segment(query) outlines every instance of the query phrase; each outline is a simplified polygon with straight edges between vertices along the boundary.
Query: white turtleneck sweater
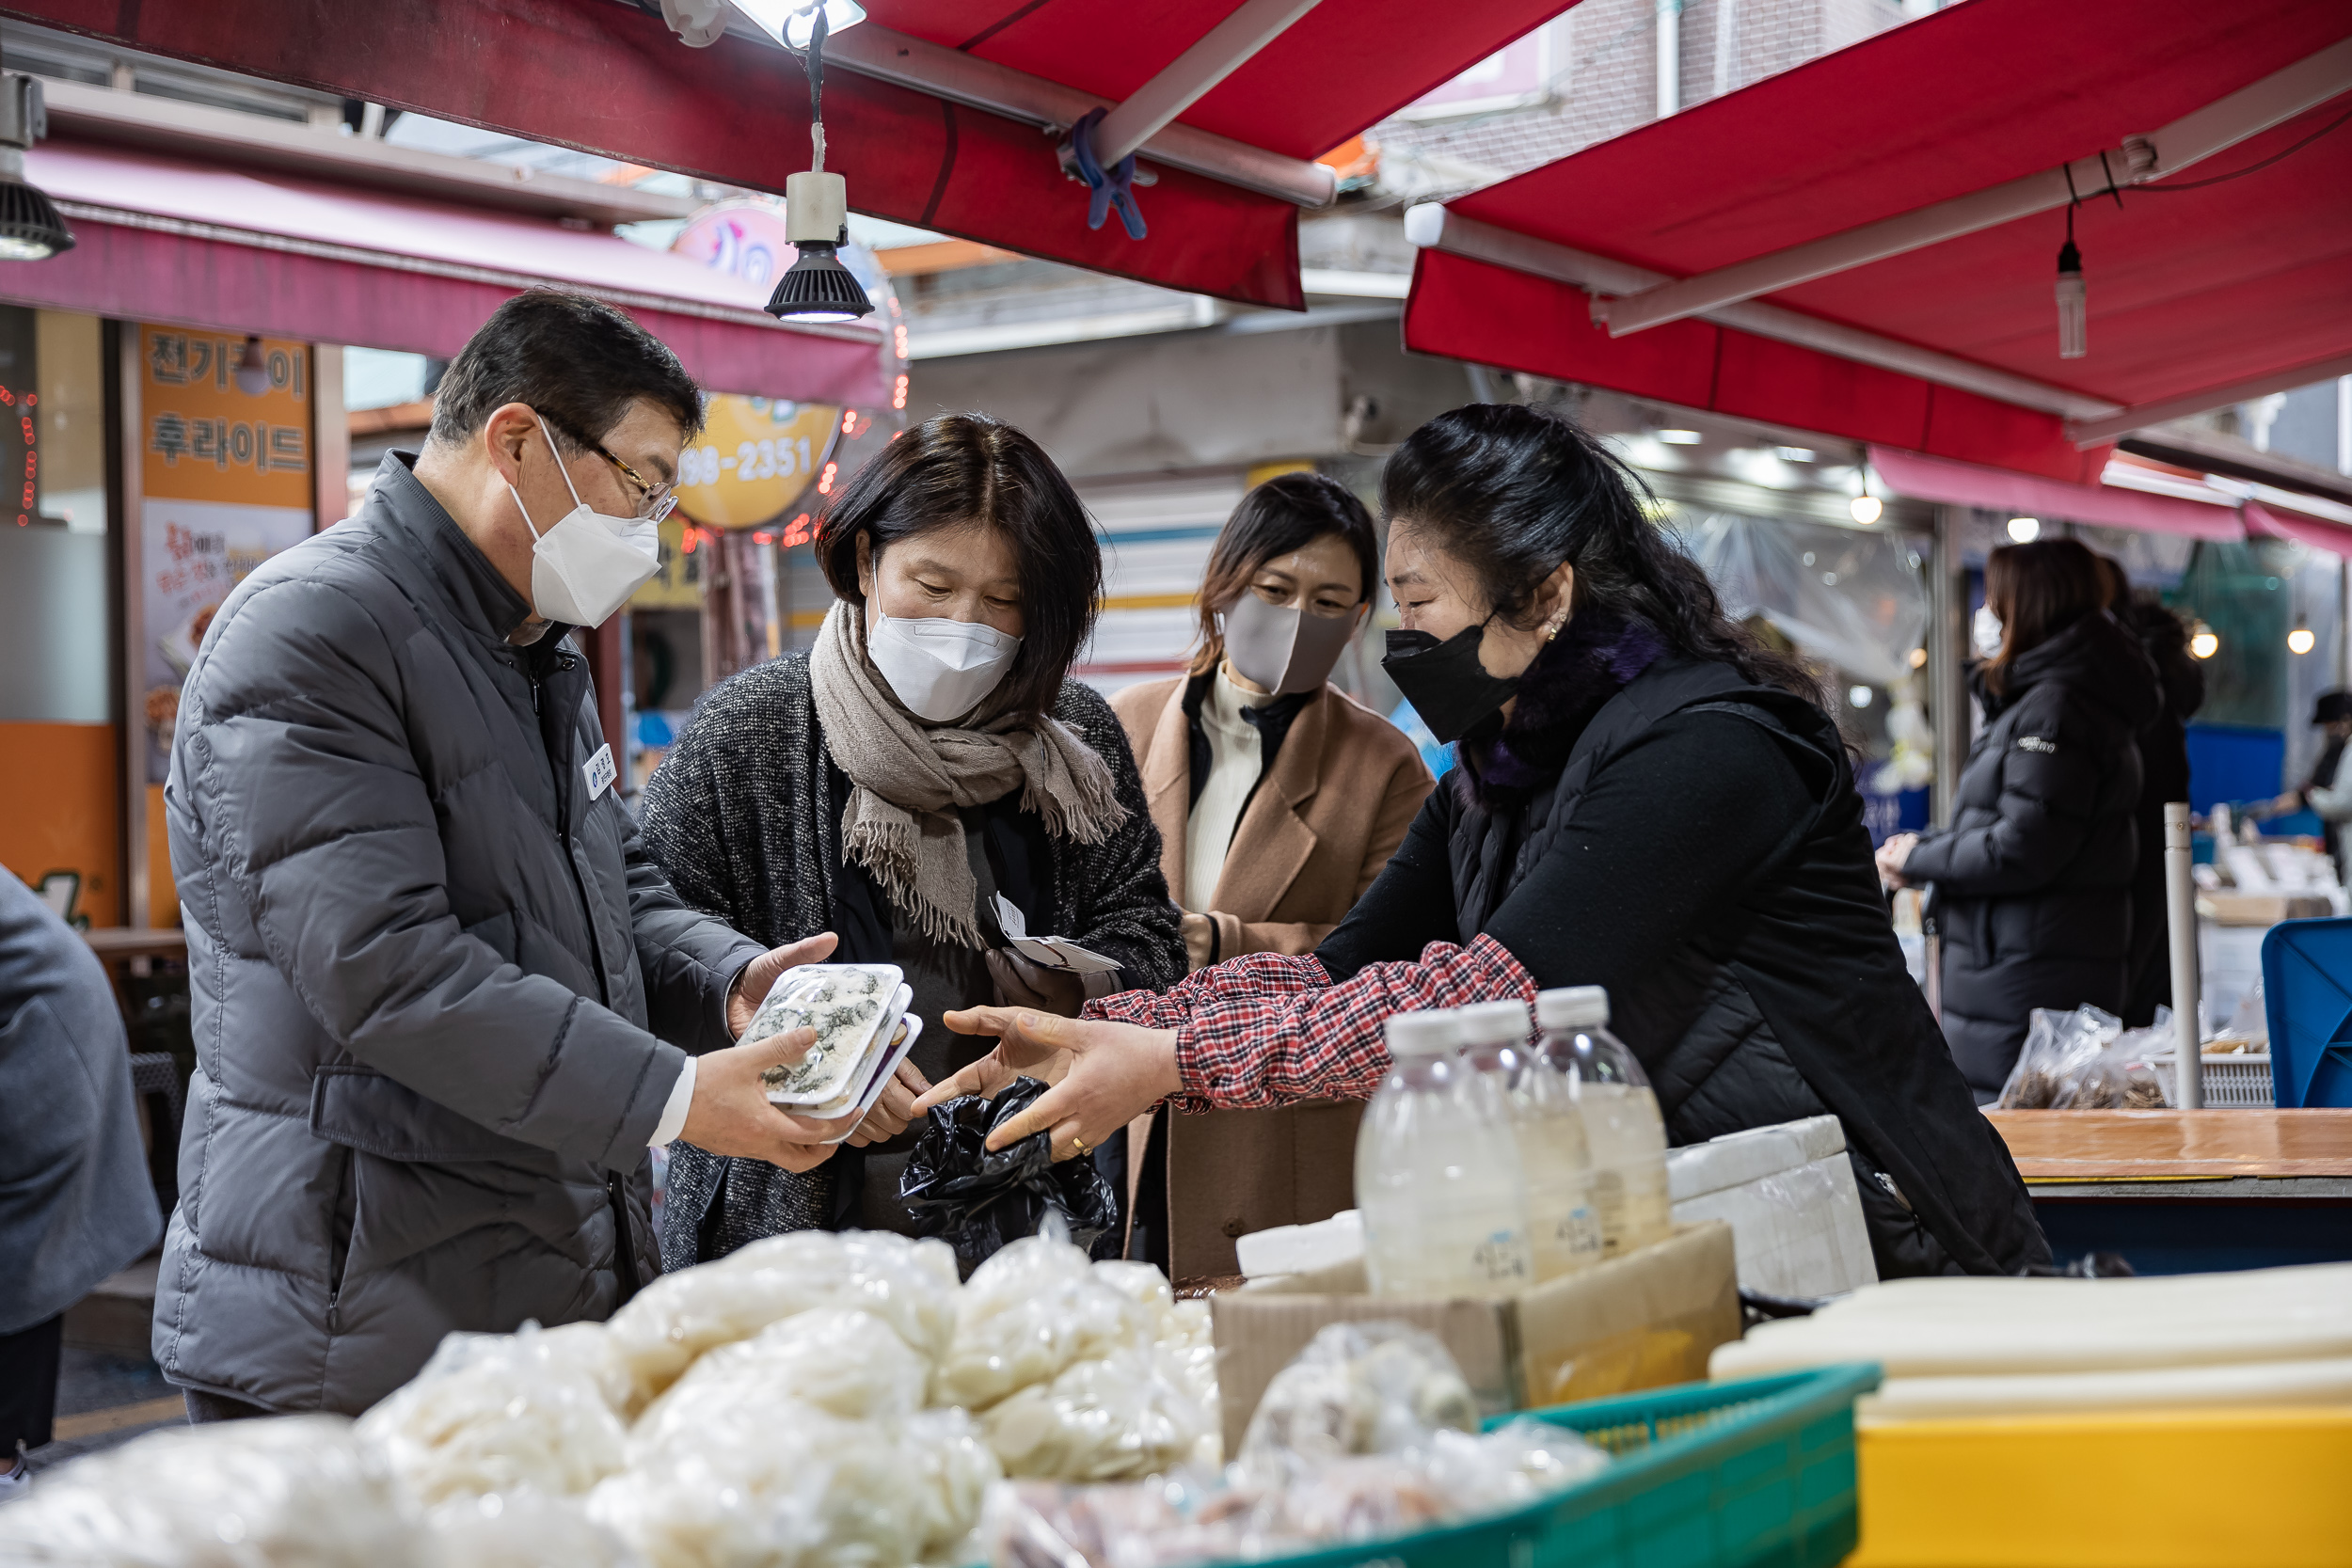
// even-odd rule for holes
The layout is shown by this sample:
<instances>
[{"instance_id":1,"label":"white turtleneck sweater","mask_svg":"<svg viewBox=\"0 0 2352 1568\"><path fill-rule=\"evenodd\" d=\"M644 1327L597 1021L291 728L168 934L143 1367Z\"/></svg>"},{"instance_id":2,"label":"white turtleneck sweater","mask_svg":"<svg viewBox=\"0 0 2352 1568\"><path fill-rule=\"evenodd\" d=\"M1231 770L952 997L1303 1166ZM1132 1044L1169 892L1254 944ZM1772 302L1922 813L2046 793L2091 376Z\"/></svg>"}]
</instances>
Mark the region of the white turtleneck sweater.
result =
<instances>
[{"instance_id":1,"label":"white turtleneck sweater","mask_svg":"<svg viewBox=\"0 0 2352 1568\"><path fill-rule=\"evenodd\" d=\"M1210 745L1211 764L1206 782L1193 805L1186 829L1184 908L1196 913L1209 911L1238 821L1263 769L1260 732L1242 716L1244 707L1257 708L1275 699L1248 691L1233 682L1220 664L1201 705L1201 726Z\"/></svg>"}]
</instances>

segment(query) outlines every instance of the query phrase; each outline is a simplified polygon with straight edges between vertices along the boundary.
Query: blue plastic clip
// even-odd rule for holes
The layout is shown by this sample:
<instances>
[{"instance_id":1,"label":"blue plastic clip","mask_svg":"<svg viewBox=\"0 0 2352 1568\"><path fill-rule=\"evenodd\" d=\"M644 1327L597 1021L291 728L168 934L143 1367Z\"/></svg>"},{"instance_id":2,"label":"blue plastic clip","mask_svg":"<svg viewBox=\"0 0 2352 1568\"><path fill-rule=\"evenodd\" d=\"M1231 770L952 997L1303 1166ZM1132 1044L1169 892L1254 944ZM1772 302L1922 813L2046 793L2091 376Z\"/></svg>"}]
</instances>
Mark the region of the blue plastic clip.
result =
<instances>
[{"instance_id":1,"label":"blue plastic clip","mask_svg":"<svg viewBox=\"0 0 2352 1568\"><path fill-rule=\"evenodd\" d=\"M1136 160L1133 152L1121 159L1114 168L1106 172L1100 164L1093 150L1093 131L1108 111L1100 105L1080 118L1072 127L1072 144L1079 173L1089 188L1089 228L1096 230L1103 227L1111 206L1116 205L1128 238L1137 240L1147 237L1146 225L1131 188L1136 175Z\"/></svg>"}]
</instances>

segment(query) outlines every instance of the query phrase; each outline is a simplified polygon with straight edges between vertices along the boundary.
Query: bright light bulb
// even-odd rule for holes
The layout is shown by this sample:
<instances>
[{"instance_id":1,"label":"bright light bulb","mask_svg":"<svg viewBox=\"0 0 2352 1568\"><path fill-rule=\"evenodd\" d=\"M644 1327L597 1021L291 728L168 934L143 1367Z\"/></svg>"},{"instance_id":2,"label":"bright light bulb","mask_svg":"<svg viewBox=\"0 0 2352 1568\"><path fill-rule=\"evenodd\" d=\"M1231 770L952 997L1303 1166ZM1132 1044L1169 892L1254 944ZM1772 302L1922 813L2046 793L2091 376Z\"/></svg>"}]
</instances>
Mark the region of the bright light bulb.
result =
<instances>
[{"instance_id":1,"label":"bright light bulb","mask_svg":"<svg viewBox=\"0 0 2352 1568\"><path fill-rule=\"evenodd\" d=\"M1909 657L1910 666L1915 669L1923 668L1928 661L1928 651L1923 647L1914 647Z\"/></svg>"},{"instance_id":2,"label":"bright light bulb","mask_svg":"<svg viewBox=\"0 0 2352 1568\"><path fill-rule=\"evenodd\" d=\"M1699 431L1686 429L1662 429L1656 432L1657 439L1670 445L1695 445L1702 443L1703 437Z\"/></svg>"},{"instance_id":3,"label":"bright light bulb","mask_svg":"<svg viewBox=\"0 0 2352 1568\"><path fill-rule=\"evenodd\" d=\"M808 0L735 0L738 9L767 33L796 49L806 49L812 38L817 7ZM865 9L853 0L825 0L822 8L827 19L829 34L835 34L866 19Z\"/></svg>"},{"instance_id":4,"label":"bright light bulb","mask_svg":"<svg viewBox=\"0 0 2352 1568\"><path fill-rule=\"evenodd\" d=\"M1774 449L1775 454L1787 461L1793 462L1810 463L1816 460L1817 453L1814 450L1800 447L1787 446L1779 446Z\"/></svg>"},{"instance_id":5,"label":"bright light bulb","mask_svg":"<svg viewBox=\"0 0 2352 1568\"><path fill-rule=\"evenodd\" d=\"M1877 523L1883 514L1883 503L1878 498L1866 494L1852 499L1850 503L1850 513L1855 522L1866 525Z\"/></svg>"},{"instance_id":6,"label":"bright light bulb","mask_svg":"<svg viewBox=\"0 0 2352 1568\"><path fill-rule=\"evenodd\" d=\"M2209 659L2216 656L2220 645L2220 641L2216 633L2207 626L2201 622L2195 629L2189 643L2189 649L2193 657L2201 659Z\"/></svg>"},{"instance_id":7,"label":"bright light bulb","mask_svg":"<svg viewBox=\"0 0 2352 1568\"><path fill-rule=\"evenodd\" d=\"M2292 653L2299 656L2311 653L2315 645L2315 635L2308 626L2297 626L2288 633L2287 643Z\"/></svg>"},{"instance_id":8,"label":"bright light bulb","mask_svg":"<svg viewBox=\"0 0 2352 1568\"><path fill-rule=\"evenodd\" d=\"M2013 516L2007 522L2007 531L2010 539L2019 544L2028 544L2037 540L2041 531L2041 525L2038 518L2030 516Z\"/></svg>"},{"instance_id":9,"label":"bright light bulb","mask_svg":"<svg viewBox=\"0 0 2352 1568\"><path fill-rule=\"evenodd\" d=\"M1848 693L1850 705L1857 709L1868 707L1872 702L1874 694L1870 687L1859 684L1852 687Z\"/></svg>"}]
</instances>

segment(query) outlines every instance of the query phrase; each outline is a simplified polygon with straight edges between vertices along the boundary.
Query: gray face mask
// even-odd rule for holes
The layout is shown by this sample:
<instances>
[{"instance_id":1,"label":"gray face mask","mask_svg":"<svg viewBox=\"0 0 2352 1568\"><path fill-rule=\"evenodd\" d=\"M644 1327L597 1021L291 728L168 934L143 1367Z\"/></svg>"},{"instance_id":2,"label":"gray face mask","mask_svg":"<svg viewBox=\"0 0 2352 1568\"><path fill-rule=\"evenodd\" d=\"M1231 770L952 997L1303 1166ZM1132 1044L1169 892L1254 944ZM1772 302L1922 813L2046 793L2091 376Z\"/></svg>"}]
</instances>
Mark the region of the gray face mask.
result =
<instances>
[{"instance_id":1,"label":"gray face mask","mask_svg":"<svg viewBox=\"0 0 2352 1568\"><path fill-rule=\"evenodd\" d=\"M1357 630L1359 615L1355 610L1341 617L1311 615L1295 607L1279 607L1268 603L1252 591L1247 591L1220 614L1227 657L1236 672L1276 696L1314 691L1324 684Z\"/></svg>"}]
</instances>

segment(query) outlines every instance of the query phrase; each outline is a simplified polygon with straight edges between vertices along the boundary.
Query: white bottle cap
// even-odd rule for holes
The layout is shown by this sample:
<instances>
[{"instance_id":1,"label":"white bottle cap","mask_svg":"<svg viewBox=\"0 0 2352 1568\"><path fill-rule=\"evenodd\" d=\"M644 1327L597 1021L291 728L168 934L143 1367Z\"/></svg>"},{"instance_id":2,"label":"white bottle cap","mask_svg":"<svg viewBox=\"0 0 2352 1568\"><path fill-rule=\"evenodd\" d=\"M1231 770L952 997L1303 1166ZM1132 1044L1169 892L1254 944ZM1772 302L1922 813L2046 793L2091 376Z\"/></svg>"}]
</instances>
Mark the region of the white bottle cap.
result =
<instances>
[{"instance_id":1,"label":"white bottle cap","mask_svg":"<svg viewBox=\"0 0 2352 1568\"><path fill-rule=\"evenodd\" d=\"M1384 1023L1384 1035L1392 1060L1445 1054L1453 1051L1460 1037L1458 1015L1451 1010L1430 1010L1392 1014Z\"/></svg>"},{"instance_id":2,"label":"white bottle cap","mask_svg":"<svg viewBox=\"0 0 2352 1568\"><path fill-rule=\"evenodd\" d=\"M1516 1000L1502 1000L1471 1005L1458 1010L1460 1043L1470 1046L1497 1045L1523 1045L1531 1034L1529 1011L1525 1004Z\"/></svg>"},{"instance_id":3,"label":"white bottle cap","mask_svg":"<svg viewBox=\"0 0 2352 1568\"><path fill-rule=\"evenodd\" d=\"M1607 1025L1610 1019L1610 1006L1606 989L1598 986L1579 986L1548 990L1538 993L1536 1007L1537 1018L1543 1029L1553 1030Z\"/></svg>"}]
</instances>

